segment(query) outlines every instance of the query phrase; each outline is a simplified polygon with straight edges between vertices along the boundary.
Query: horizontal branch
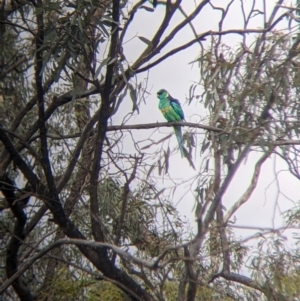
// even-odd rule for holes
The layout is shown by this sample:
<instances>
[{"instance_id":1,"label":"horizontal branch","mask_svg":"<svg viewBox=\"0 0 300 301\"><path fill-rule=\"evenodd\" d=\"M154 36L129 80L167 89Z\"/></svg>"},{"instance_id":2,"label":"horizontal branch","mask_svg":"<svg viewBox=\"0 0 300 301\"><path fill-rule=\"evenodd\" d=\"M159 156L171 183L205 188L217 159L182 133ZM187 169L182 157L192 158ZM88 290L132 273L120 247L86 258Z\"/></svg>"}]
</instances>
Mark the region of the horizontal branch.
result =
<instances>
[{"instance_id":1,"label":"horizontal branch","mask_svg":"<svg viewBox=\"0 0 300 301\"><path fill-rule=\"evenodd\" d=\"M205 125L197 123L185 122L163 122L159 123L136 124L128 125L112 125L107 127L107 132L115 131L130 130L142 130L155 128L179 126L195 128L203 129L209 131L215 132L221 134L226 134L230 133L230 130L226 130L219 128ZM281 139L283 140L271 141L266 141L265 144L262 140L258 143L253 143L253 146L260 146L264 145L269 146L277 146L296 145L300 145L300 140L289 140ZM61 135L47 134L47 137L53 139L57 140L77 138L81 137L82 133L78 132L73 134L67 135ZM35 140L40 136L36 135L31 138L30 142ZM250 132L249 128L247 131Z\"/></svg>"},{"instance_id":2,"label":"horizontal branch","mask_svg":"<svg viewBox=\"0 0 300 301\"><path fill-rule=\"evenodd\" d=\"M275 141L271 143L269 143L275 146L279 146L292 145L298 145L300 144L300 140L277 140L279 141Z\"/></svg>"},{"instance_id":3,"label":"horizontal branch","mask_svg":"<svg viewBox=\"0 0 300 301\"><path fill-rule=\"evenodd\" d=\"M139 130L155 128L164 127L171 127L179 125L179 126L183 126L203 129L220 133L225 133L227 132L222 129L197 123L183 122L164 122L160 123L149 123L145 124L125 125L118 125L108 126L107 128L107 132L113 131L130 130L134 129ZM68 135L61 135L47 134L47 137L53 139L57 140L68 139L77 138L81 136L82 135L81 131L76 133ZM40 137L37 134L30 139L30 143Z\"/></svg>"},{"instance_id":4,"label":"horizontal branch","mask_svg":"<svg viewBox=\"0 0 300 301\"><path fill-rule=\"evenodd\" d=\"M137 129L137 130L144 129L148 129L162 127L184 126L195 128L198 128L207 130L221 133L225 133L224 129L222 129L197 123L183 122L163 122L161 123L149 123L145 124L129 125L124 125L108 126L107 132L108 131L115 131L120 130Z\"/></svg>"},{"instance_id":5,"label":"horizontal branch","mask_svg":"<svg viewBox=\"0 0 300 301\"><path fill-rule=\"evenodd\" d=\"M230 272L221 272L212 276L211 281L210 279L209 283L213 283L212 282L219 277L221 277L229 281L233 281L247 286L254 289L258 290L263 293L266 293L266 289L257 282L254 280L246 276Z\"/></svg>"},{"instance_id":6,"label":"horizontal branch","mask_svg":"<svg viewBox=\"0 0 300 301\"><path fill-rule=\"evenodd\" d=\"M246 225L241 225L229 224L230 229L231 228L247 230L254 231L252 230L260 231L264 234L267 232L273 233L278 233L283 232L287 230L300 230L300 226L292 226L292 225L277 227L279 228L269 227L262 227Z\"/></svg>"}]
</instances>

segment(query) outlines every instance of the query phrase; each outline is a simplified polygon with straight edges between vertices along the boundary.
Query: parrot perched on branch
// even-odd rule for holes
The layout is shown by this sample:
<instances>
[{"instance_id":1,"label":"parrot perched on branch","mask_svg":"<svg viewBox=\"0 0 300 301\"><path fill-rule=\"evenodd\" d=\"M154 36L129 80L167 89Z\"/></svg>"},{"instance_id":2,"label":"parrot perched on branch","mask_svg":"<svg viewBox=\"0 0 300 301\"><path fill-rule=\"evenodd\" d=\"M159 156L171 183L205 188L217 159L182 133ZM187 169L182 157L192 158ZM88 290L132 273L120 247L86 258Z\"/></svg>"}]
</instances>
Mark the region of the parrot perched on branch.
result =
<instances>
[{"instance_id":1,"label":"parrot perched on branch","mask_svg":"<svg viewBox=\"0 0 300 301\"><path fill-rule=\"evenodd\" d=\"M184 114L179 101L173 98L165 89L162 89L157 92L157 96L159 99L159 106L158 106L163 115L168 122L184 121ZM173 129L174 127L175 134L178 141L180 152L182 158L184 156L183 143L183 138L180 126L174 126Z\"/></svg>"}]
</instances>

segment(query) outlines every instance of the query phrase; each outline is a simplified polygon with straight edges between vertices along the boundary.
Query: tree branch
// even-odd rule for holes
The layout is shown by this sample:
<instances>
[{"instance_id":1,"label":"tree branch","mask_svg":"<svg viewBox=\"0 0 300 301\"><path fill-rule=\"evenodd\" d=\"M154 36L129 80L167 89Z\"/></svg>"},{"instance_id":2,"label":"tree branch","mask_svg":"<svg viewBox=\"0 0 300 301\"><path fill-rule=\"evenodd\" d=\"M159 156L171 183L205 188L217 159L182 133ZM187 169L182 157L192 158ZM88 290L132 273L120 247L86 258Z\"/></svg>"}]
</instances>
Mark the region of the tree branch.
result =
<instances>
[{"instance_id":1,"label":"tree branch","mask_svg":"<svg viewBox=\"0 0 300 301\"><path fill-rule=\"evenodd\" d=\"M268 32L283 18L287 15L287 13L279 17L281 18L275 21L278 21L268 28L266 29L256 29L236 30L214 31L208 31L202 34L201 34L196 38L178 47L171 50L155 61L151 63L144 67L135 69L134 71L136 74L141 73L147 71L157 65L171 56L178 53L179 52L188 48L194 44L200 41L205 39L207 36L218 36L222 35L235 34L244 35L248 33L263 33Z\"/></svg>"},{"instance_id":2,"label":"tree branch","mask_svg":"<svg viewBox=\"0 0 300 301\"><path fill-rule=\"evenodd\" d=\"M16 201L16 196L14 190L14 186L12 180L6 176L1 179L0 188L2 192L10 206L12 212L16 220L14 224L13 230L13 234L10 239L7 247L6 254L6 273L8 277L12 277L18 270L19 259L18 256L19 250L23 241L25 237L24 232L24 228L26 224L27 217L19 202ZM30 301L34 299L28 287L24 285L21 278L16 278L11 282L14 289L19 297L23 301Z\"/></svg>"},{"instance_id":3,"label":"tree branch","mask_svg":"<svg viewBox=\"0 0 300 301\"><path fill-rule=\"evenodd\" d=\"M262 165L265 161L272 153L275 147L276 146L271 146L269 150L261 157L255 165L254 172L249 186L245 192L241 197L228 211L224 219L224 223L227 224L227 223L231 217L242 205L248 201L253 192L257 185L260 173L261 167Z\"/></svg>"}]
</instances>

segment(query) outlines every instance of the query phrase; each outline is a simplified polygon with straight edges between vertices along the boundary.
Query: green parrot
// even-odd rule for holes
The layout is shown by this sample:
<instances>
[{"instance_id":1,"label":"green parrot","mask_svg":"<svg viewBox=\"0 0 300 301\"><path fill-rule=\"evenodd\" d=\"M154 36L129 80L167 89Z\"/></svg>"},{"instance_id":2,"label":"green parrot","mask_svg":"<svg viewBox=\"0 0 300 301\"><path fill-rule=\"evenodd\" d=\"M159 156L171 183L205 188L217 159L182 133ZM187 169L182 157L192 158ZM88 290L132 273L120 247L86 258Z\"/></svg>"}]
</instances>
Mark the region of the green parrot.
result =
<instances>
[{"instance_id":1,"label":"green parrot","mask_svg":"<svg viewBox=\"0 0 300 301\"><path fill-rule=\"evenodd\" d=\"M157 97L159 98L159 106L158 106L163 115L168 122L183 121L184 121L184 114L179 101L175 99L164 89L160 89L157 93ZM174 126L173 129L174 127L175 134L178 141L180 152L182 158L184 155L183 144L183 140L181 128L180 126Z\"/></svg>"}]
</instances>

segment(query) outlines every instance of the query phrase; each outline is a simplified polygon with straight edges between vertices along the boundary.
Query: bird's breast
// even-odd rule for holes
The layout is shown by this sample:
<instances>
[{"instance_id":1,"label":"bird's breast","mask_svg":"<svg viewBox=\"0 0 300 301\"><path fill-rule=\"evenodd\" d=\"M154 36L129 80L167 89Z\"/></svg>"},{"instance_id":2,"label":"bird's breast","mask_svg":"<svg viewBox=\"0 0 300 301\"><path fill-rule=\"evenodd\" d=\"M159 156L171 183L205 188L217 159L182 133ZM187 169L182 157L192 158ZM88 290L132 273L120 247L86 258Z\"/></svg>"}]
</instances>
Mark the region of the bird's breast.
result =
<instances>
[{"instance_id":1,"label":"bird's breast","mask_svg":"<svg viewBox=\"0 0 300 301\"><path fill-rule=\"evenodd\" d=\"M166 114L171 111L172 108L169 106L167 107L160 108L161 112L164 114Z\"/></svg>"}]
</instances>

